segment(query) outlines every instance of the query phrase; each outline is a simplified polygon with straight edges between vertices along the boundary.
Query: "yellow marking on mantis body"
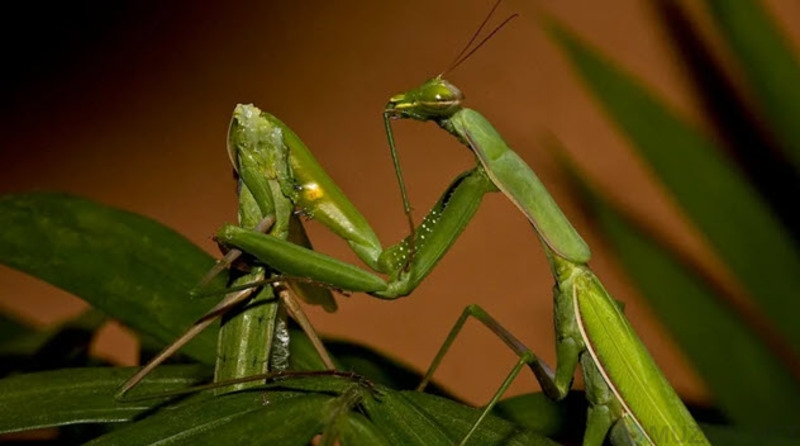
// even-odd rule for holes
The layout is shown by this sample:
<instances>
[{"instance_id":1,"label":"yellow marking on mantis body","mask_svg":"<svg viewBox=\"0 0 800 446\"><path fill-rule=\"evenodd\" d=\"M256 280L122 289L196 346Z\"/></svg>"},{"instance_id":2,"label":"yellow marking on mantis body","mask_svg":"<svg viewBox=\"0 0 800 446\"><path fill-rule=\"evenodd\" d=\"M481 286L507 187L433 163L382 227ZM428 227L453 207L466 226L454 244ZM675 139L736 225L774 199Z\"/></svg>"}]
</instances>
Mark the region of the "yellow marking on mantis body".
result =
<instances>
[{"instance_id":1,"label":"yellow marking on mantis body","mask_svg":"<svg viewBox=\"0 0 800 446\"><path fill-rule=\"evenodd\" d=\"M302 186L303 195L308 202L315 201L323 197L325 194L322 188L316 183L308 183Z\"/></svg>"},{"instance_id":2,"label":"yellow marking on mantis body","mask_svg":"<svg viewBox=\"0 0 800 446\"><path fill-rule=\"evenodd\" d=\"M410 109L415 107L419 104L416 102L400 102L396 104L395 103L394 110L401 110Z\"/></svg>"}]
</instances>

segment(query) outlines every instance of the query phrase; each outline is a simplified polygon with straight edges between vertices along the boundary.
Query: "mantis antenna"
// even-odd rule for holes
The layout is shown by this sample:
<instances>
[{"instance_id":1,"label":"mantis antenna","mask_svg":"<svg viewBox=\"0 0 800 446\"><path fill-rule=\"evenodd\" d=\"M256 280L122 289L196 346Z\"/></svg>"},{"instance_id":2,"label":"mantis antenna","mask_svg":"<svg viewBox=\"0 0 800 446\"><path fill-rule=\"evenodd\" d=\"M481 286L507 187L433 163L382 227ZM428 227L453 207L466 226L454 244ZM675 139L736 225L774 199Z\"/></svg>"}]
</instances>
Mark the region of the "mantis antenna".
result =
<instances>
[{"instance_id":1,"label":"mantis antenna","mask_svg":"<svg viewBox=\"0 0 800 446\"><path fill-rule=\"evenodd\" d=\"M497 0L490 11L477 29L473 34L468 42L456 56L446 70L439 75L439 78L452 71L465 61L488 41L508 23L520 15L516 13L511 15L504 20L487 35L476 45L471 50L470 48L491 18L503 0Z\"/></svg>"}]
</instances>

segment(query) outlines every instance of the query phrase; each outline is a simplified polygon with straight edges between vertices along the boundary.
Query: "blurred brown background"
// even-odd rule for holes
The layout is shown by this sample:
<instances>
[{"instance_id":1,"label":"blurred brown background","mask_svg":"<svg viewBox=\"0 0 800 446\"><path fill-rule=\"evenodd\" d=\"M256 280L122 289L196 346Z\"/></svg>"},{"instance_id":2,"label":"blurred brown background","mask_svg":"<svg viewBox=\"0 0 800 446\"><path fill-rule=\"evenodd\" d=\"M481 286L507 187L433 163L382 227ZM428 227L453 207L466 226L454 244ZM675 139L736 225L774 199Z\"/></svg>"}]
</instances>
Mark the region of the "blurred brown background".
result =
<instances>
[{"instance_id":1,"label":"blurred brown background","mask_svg":"<svg viewBox=\"0 0 800 446\"><path fill-rule=\"evenodd\" d=\"M172 227L216 255L212 235L222 223L235 221L235 193L224 143L230 113L237 102L251 102L281 118L297 132L371 222L386 246L407 232L380 115L389 96L415 86L445 68L492 6L489 0L404 1L400 2L238 2L199 6L192 2L132 2L81 10L73 5L44 14L6 15L5 56L9 59L0 112L0 193L40 190L66 191L146 215ZM548 131L556 135L594 183L620 205L714 268L714 261L627 144L603 116L536 22L536 9L524 1L507 1L501 6L497 21L514 11L523 15L447 78L464 90L468 106L481 111L540 176L595 251L592 266L613 294L626 302L629 318L680 393L698 401L706 398L703 387L633 290L592 226L579 212L552 157L540 144ZM339 299L340 309L335 315L309 308L314 323L324 334L365 342L421 369L426 366L465 304L478 302L551 363L554 359L550 271L527 221L500 194L488 198L464 235L422 286L410 297L387 303L361 294ZM697 125L707 128L653 5L646 0L539 2L538 7L563 21L641 79L665 101ZM472 155L433 124L397 122L395 131L416 216L421 217L456 173L471 167ZM436 377L473 403L485 402L514 363L514 355L475 323L458 343ZM0 306L40 325L78 314L84 305L79 299L0 266ZM97 346L97 353L131 365L135 359L133 343L120 328L110 326ZM800 40L800 3L774 0L765 3L797 47ZM309 230L318 250L355 262L346 245L312 222ZM687 3L695 21L714 39L700 4ZM513 388L514 393L536 390L535 380L526 374Z\"/></svg>"}]
</instances>

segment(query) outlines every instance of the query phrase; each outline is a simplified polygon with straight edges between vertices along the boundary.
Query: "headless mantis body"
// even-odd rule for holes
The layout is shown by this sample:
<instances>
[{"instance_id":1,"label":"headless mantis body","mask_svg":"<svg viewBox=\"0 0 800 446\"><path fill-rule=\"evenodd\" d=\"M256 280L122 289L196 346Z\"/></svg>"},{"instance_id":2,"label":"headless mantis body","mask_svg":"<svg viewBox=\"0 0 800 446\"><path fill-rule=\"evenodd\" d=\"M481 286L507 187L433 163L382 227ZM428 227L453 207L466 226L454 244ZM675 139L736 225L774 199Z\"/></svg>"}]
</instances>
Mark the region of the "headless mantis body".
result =
<instances>
[{"instance_id":1,"label":"headless mantis body","mask_svg":"<svg viewBox=\"0 0 800 446\"><path fill-rule=\"evenodd\" d=\"M307 302L320 305L330 312L336 309L336 304L329 290L301 282L293 283L266 280L271 273L263 266L254 265L247 273L236 279L225 298L203 316L179 338L163 350L119 389L117 396L120 398L156 367L199 333L230 310L246 301L248 306L224 324L220 332L219 351L215 377L215 381L237 380L247 376L262 375L270 371L282 371L288 367L288 331L285 321L285 312L289 313L307 333L327 369L334 369L333 363L294 296L298 296ZM250 106L237 106L229 130L228 153L238 178L239 212L239 224L261 233L268 232L271 237L311 247L305 232L295 213L295 203L283 192L293 187L292 170L288 165L288 152L279 129L260 117L260 111ZM197 288L203 287L217 274L241 255L241 251L231 250L200 282Z\"/></svg>"}]
</instances>

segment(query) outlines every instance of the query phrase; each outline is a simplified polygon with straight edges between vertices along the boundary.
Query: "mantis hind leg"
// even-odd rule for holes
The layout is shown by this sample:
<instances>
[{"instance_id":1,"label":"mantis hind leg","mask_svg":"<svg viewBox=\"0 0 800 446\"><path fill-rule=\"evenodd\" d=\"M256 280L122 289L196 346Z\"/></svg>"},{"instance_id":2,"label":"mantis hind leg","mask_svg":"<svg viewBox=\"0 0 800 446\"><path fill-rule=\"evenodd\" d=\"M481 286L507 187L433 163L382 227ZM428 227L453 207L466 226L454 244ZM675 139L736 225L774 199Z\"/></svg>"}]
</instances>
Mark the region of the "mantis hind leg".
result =
<instances>
[{"instance_id":1,"label":"mantis hind leg","mask_svg":"<svg viewBox=\"0 0 800 446\"><path fill-rule=\"evenodd\" d=\"M466 307L458 320L451 330L442 346L427 371L417 390L422 391L428 383L457 336L469 317L474 317L501 339L504 343L516 353L519 359L486 406L467 434L459 444L464 445L469 438L497 403L523 368L527 365L531 369L544 392L552 399L559 400L566 396L571 384L572 376L577 365L581 349L576 345L568 340L558 343L558 365L555 372L547 363L540 359L527 347L480 306L473 304Z\"/></svg>"}]
</instances>

